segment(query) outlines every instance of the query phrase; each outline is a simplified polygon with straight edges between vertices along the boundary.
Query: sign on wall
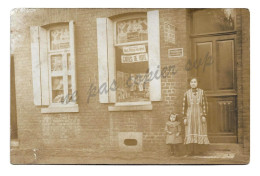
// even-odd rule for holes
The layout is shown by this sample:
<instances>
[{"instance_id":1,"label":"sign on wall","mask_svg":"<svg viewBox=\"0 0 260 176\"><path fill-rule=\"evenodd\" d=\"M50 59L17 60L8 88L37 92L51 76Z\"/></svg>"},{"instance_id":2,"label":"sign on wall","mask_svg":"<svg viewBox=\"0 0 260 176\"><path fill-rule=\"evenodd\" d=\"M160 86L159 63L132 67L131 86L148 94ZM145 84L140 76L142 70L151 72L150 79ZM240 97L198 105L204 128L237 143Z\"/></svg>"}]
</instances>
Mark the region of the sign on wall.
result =
<instances>
[{"instance_id":1,"label":"sign on wall","mask_svg":"<svg viewBox=\"0 0 260 176\"><path fill-rule=\"evenodd\" d=\"M128 55L122 55L121 58L121 62L124 63L130 63L139 62L148 61L148 57L147 53L140 53L142 54Z\"/></svg>"},{"instance_id":2,"label":"sign on wall","mask_svg":"<svg viewBox=\"0 0 260 176\"><path fill-rule=\"evenodd\" d=\"M164 23L164 39L166 43L168 43L175 44L175 26L171 24L167 23Z\"/></svg>"},{"instance_id":3,"label":"sign on wall","mask_svg":"<svg viewBox=\"0 0 260 176\"><path fill-rule=\"evenodd\" d=\"M168 49L168 56L169 58L174 57L183 57L183 48L175 48L173 49Z\"/></svg>"}]
</instances>

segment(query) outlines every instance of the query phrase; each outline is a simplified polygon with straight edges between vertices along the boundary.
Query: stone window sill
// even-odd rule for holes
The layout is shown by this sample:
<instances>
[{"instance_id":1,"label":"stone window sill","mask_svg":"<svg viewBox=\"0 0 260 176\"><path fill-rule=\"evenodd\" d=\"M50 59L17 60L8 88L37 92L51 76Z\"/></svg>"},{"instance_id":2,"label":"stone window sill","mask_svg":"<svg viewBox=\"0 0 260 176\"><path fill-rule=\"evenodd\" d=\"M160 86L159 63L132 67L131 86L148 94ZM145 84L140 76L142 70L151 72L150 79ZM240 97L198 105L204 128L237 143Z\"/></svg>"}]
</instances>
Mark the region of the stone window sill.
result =
<instances>
[{"instance_id":1,"label":"stone window sill","mask_svg":"<svg viewBox=\"0 0 260 176\"><path fill-rule=\"evenodd\" d=\"M79 112L78 104L69 104L65 105L50 105L49 107L45 108L41 108L41 113L60 113L75 112Z\"/></svg>"},{"instance_id":2,"label":"stone window sill","mask_svg":"<svg viewBox=\"0 0 260 176\"><path fill-rule=\"evenodd\" d=\"M152 110L152 105L150 101L146 101L144 102L130 102L114 103L116 104L112 106L108 106L108 111L137 111Z\"/></svg>"}]
</instances>

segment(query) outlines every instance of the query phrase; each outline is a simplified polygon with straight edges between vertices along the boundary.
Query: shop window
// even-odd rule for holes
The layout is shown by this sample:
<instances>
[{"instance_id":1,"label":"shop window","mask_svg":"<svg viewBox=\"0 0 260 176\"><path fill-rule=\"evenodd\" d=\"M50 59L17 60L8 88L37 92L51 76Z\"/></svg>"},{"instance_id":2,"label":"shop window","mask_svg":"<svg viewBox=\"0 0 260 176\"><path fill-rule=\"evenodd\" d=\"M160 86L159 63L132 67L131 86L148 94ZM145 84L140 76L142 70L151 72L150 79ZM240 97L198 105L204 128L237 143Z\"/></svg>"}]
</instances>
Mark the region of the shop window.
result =
<instances>
[{"instance_id":1,"label":"shop window","mask_svg":"<svg viewBox=\"0 0 260 176\"><path fill-rule=\"evenodd\" d=\"M116 99L117 102L129 102L148 101L150 100L149 87L149 83L145 81L149 75L148 52L148 42L147 21L147 17L138 18L120 21L115 22L116 28L116 40L115 44L116 66L116 80L117 84Z\"/></svg>"},{"instance_id":2,"label":"shop window","mask_svg":"<svg viewBox=\"0 0 260 176\"><path fill-rule=\"evenodd\" d=\"M156 72L160 72L160 40L159 11L150 11L143 14L138 14L128 15L118 19L100 18L97 19L97 29L98 51L99 81L100 90L99 97L99 101L102 103L116 103L116 105L122 103L125 105L134 105L139 104L133 102L142 102L141 105L148 104L143 102L160 101L161 99L161 82L160 78L147 81L147 78ZM111 89L114 83L116 81L116 89ZM104 87L108 91L102 91ZM132 110L136 109L141 110L138 108L132 108Z\"/></svg>"},{"instance_id":3,"label":"shop window","mask_svg":"<svg viewBox=\"0 0 260 176\"><path fill-rule=\"evenodd\" d=\"M34 100L35 105L48 106L46 109L46 107L42 108L42 113L69 112L78 112L78 106L76 100L77 93L76 88L75 54L74 49L74 25L72 21L68 23L63 23L45 26L43 27L35 26L31 27L31 44L32 62L33 78Z\"/></svg>"}]
</instances>

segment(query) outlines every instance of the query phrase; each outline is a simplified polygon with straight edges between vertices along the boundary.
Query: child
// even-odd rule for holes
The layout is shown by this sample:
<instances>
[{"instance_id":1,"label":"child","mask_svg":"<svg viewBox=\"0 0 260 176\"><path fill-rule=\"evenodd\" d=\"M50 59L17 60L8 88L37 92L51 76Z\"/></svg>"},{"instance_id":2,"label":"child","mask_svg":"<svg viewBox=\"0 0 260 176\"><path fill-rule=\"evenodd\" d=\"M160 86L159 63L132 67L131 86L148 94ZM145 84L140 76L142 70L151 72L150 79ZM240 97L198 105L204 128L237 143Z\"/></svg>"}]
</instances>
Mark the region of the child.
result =
<instances>
[{"instance_id":1,"label":"child","mask_svg":"<svg viewBox=\"0 0 260 176\"><path fill-rule=\"evenodd\" d=\"M176 151L178 147L178 145L182 143L183 141L181 133L181 123L177 121L177 114L170 114L169 119L170 120L166 122L166 125L165 130L167 134L166 137L166 144L171 146L170 147L171 155L175 155L177 154Z\"/></svg>"}]
</instances>

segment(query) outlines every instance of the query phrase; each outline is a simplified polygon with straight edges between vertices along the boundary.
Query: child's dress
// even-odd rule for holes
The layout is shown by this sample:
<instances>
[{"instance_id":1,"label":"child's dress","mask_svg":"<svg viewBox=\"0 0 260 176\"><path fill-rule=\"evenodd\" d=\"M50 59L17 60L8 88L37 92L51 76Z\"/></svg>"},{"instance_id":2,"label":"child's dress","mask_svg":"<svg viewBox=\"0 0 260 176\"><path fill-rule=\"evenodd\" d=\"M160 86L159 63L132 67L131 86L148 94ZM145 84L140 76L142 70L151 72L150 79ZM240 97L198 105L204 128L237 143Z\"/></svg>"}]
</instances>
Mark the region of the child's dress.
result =
<instances>
[{"instance_id":1,"label":"child's dress","mask_svg":"<svg viewBox=\"0 0 260 176\"><path fill-rule=\"evenodd\" d=\"M181 133L181 123L176 121L173 122L169 121L166 124L165 131L167 132L166 139L166 144L178 144L183 142L182 136ZM167 133L169 132L173 133L171 134ZM179 133L179 134L177 137L176 134Z\"/></svg>"}]
</instances>

